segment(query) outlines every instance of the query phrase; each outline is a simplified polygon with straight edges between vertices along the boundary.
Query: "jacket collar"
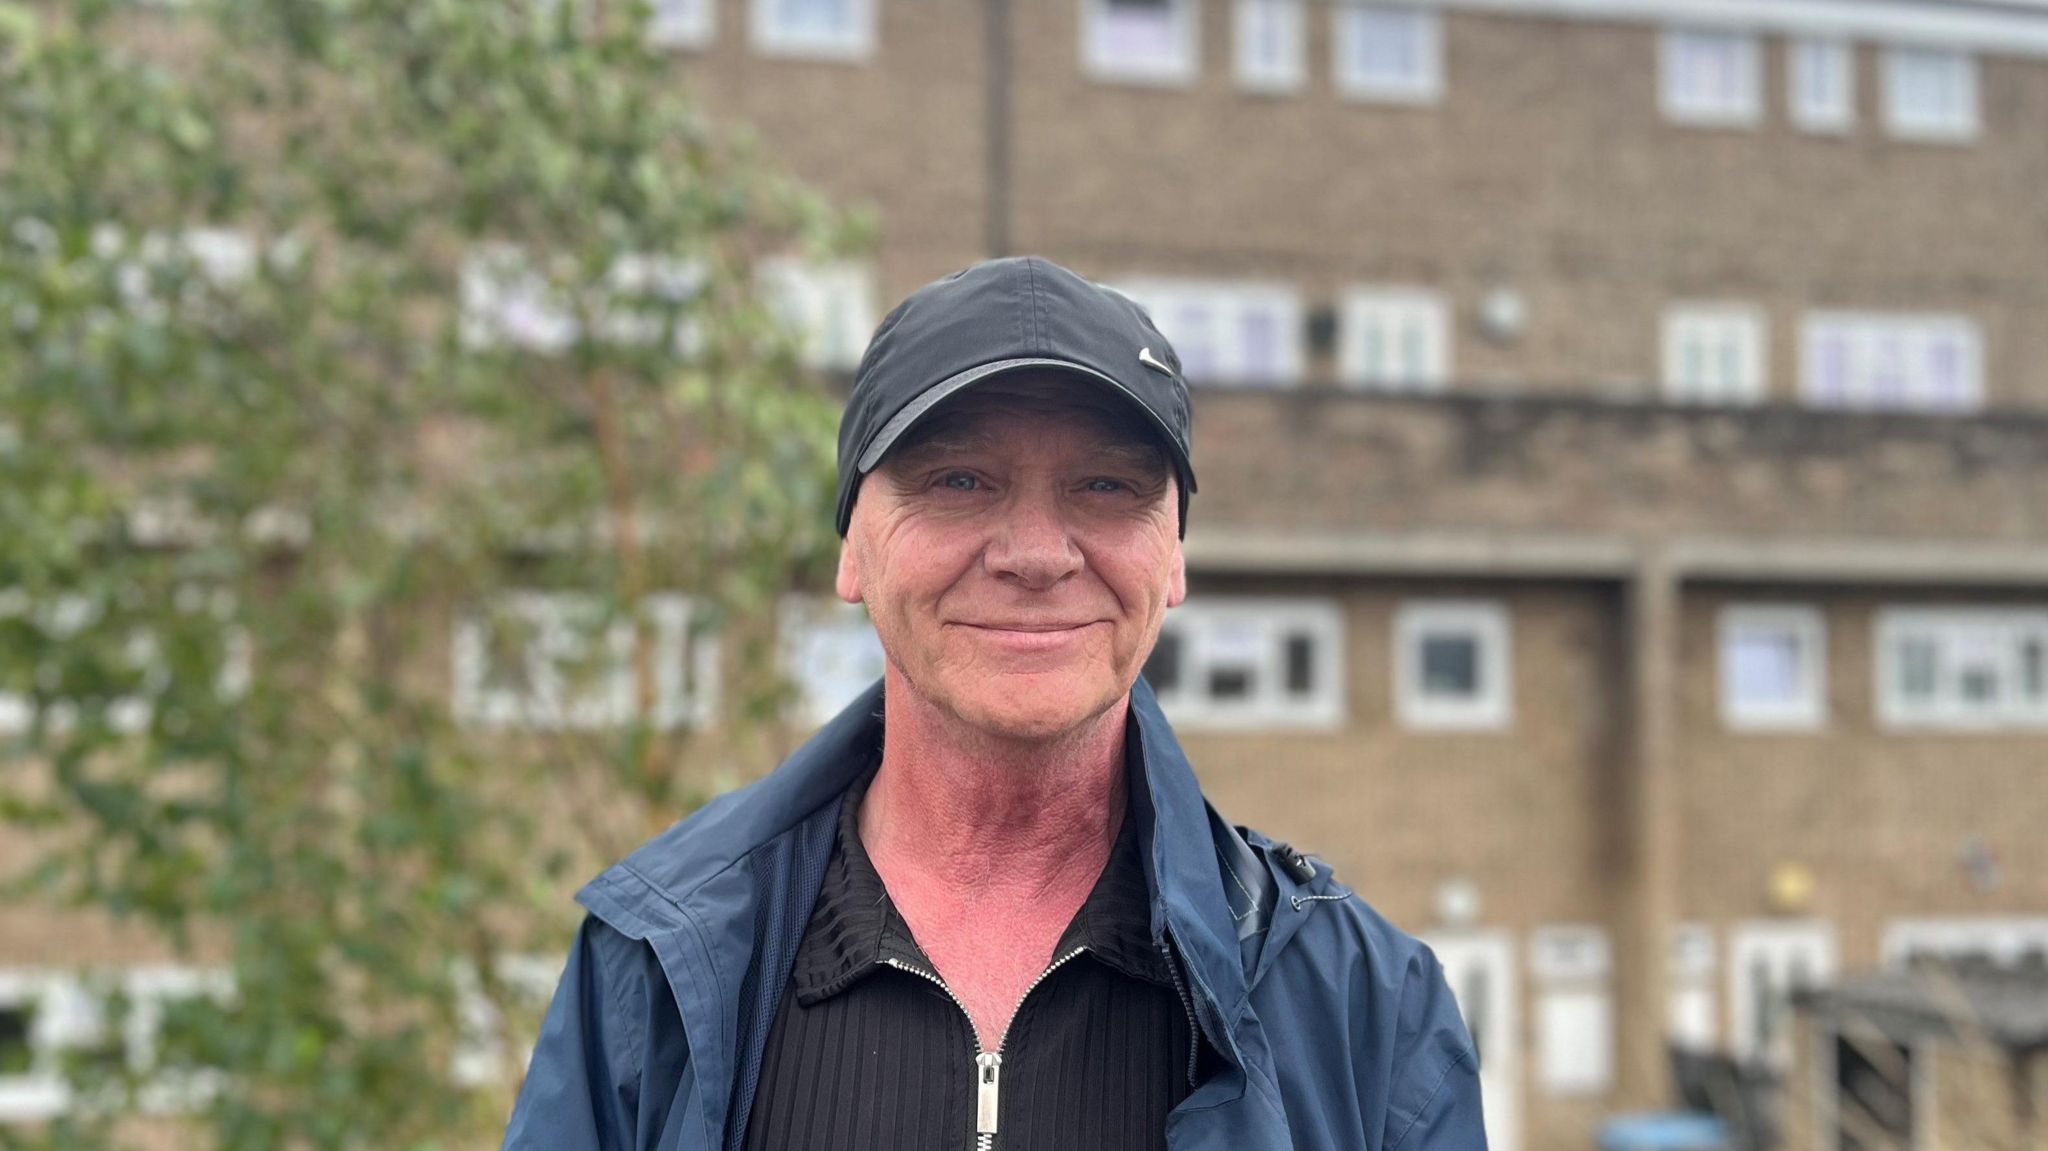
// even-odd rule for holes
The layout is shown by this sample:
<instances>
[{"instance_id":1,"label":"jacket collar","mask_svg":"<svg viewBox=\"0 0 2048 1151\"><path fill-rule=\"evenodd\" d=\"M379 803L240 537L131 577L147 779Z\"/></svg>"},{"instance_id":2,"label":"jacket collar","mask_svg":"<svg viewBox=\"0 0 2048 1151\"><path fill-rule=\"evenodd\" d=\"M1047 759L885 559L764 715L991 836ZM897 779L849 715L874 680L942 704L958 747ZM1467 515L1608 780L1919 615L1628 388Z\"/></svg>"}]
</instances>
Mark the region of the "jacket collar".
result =
<instances>
[{"instance_id":1,"label":"jacket collar","mask_svg":"<svg viewBox=\"0 0 2048 1151\"><path fill-rule=\"evenodd\" d=\"M599 919L655 948L692 1036L699 1081L729 1083L759 1041L794 960L795 947L823 879L841 802L849 787L871 767L882 736L882 685L878 680L764 778L712 800L586 885L577 898ZM1223 885L1220 842L1242 843L1211 809L1150 687L1140 677L1129 694L1130 737L1134 740L1131 810L1146 882L1152 943L1163 952L1171 946L1188 978L1191 1005L1205 1037L1232 1067L1199 1090L1211 1106L1234 1103L1252 1089L1268 1112L1277 1105L1269 1054L1248 1005L1248 973L1261 940L1270 954L1277 940L1250 927L1273 910L1267 905L1234 906ZM705 1127L715 1131L725 1125L727 1096L714 1090L702 1101ZM693 1039L699 1028L721 1039L700 1047ZM760 922L777 924L764 936Z\"/></svg>"}]
</instances>

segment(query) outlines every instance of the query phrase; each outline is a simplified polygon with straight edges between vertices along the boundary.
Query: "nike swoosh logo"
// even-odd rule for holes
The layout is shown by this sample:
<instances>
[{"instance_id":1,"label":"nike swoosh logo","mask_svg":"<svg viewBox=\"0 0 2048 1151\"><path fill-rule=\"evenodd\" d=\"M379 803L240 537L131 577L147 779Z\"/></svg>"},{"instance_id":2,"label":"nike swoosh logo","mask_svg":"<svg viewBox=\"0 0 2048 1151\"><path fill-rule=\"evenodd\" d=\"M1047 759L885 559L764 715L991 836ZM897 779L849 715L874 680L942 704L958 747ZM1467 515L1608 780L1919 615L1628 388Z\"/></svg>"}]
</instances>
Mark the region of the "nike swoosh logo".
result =
<instances>
[{"instance_id":1,"label":"nike swoosh logo","mask_svg":"<svg viewBox=\"0 0 2048 1151\"><path fill-rule=\"evenodd\" d=\"M1173 375L1172 369L1154 357L1150 351L1149 346L1141 347L1138 357L1140 363L1169 376Z\"/></svg>"}]
</instances>

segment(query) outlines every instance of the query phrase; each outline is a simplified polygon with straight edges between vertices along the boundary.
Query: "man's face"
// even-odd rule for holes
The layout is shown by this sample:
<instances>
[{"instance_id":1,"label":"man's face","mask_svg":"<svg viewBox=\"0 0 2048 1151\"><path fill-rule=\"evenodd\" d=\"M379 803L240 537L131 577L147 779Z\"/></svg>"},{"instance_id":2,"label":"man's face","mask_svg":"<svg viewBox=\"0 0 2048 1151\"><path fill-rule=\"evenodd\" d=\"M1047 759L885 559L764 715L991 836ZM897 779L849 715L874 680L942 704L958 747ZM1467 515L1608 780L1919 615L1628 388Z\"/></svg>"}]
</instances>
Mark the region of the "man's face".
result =
<instances>
[{"instance_id":1,"label":"man's face","mask_svg":"<svg viewBox=\"0 0 2048 1151\"><path fill-rule=\"evenodd\" d=\"M1167 456L1133 422L1137 417L1096 385L1057 376L1017 376L979 384L930 415L861 482L835 584L843 600L866 603L895 675L935 708L992 737L1044 741L1073 731L1123 699L1154 645L1166 610L1185 598L1184 562L1178 535L1177 488Z\"/></svg>"}]
</instances>

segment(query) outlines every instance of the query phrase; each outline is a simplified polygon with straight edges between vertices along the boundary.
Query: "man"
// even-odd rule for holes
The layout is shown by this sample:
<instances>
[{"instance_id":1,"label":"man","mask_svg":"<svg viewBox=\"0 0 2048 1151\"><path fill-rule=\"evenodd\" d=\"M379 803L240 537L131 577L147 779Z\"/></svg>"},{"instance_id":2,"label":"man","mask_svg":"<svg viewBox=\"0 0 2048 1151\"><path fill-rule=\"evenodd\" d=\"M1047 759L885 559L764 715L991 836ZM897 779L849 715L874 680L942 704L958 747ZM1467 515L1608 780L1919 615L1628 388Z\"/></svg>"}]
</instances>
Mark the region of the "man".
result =
<instances>
[{"instance_id":1,"label":"man","mask_svg":"<svg viewBox=\"0 0 2048 1151\"><path fill-rule=\"evenodd\" d=\"M1186 596L1181 542L1194 483L1186 390L1173 350L1132 302L1039 258L990 260L918 290L884 319L859 367L840 433L838 595L867 606L888 657L885 676L765 779L714 801L594 881L578 897L590 912L549 1011L506 1141L507 1148L1117 1148L1483 1150L1476 1054L1432 953L1385 921L1314 860L1211 811L1141 672L1168 610Z\"/></svg>"}]
</instances>

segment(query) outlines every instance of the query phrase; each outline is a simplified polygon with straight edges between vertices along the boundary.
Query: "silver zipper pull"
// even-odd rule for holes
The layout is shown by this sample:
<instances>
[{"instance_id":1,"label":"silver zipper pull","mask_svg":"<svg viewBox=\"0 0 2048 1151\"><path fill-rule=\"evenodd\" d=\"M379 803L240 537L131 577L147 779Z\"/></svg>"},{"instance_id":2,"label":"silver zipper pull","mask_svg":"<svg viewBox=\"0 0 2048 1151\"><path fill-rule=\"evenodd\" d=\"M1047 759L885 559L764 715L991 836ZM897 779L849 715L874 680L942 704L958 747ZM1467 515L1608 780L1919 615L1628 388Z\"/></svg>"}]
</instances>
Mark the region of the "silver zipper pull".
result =
<instances>
[{"instance_id":1,"label":"silver zipper pull","mask_svg":"<svg viewBox=\"0 0 2048 1151\"><path fill-rule=\"evenodd\" d=\"M1002 1057L999 1051L980 1054L976 1057L977 1099L977 1134L991 1135L997 1132L998 1103L998 1077Z\"/></svg>"}]
</instances>

